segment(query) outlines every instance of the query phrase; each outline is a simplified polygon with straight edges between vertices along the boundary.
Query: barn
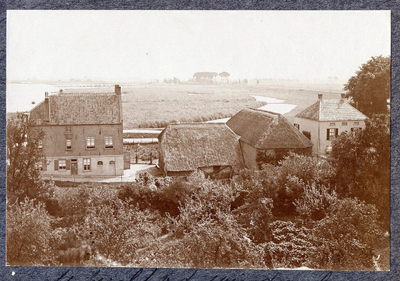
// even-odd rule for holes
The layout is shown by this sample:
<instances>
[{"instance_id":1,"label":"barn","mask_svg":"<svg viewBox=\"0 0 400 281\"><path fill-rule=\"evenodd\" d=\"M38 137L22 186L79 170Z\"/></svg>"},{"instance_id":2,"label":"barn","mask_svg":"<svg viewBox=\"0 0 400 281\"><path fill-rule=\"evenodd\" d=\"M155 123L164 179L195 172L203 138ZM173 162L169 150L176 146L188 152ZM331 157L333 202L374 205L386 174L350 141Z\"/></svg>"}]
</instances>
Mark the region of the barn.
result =
<instances>
[{"instance_id":1,"label":"barn","mask_svg":"<svg viewBox=\"0 0 400 281\"><path fill-rule=\"evenodd\" d=\"M206 175L212 178L226 178L230 177L243 166L239 141L239 137L228 127L222 123L189 123L187 124L173 124L166 127L159 136L159 166L165 176L186 176L195 171L199 170L203 171Z\"/></svg>"},{"instance_id":2,"label":"barn","mask_svg":"<svg viewBox=\"0 0 400 281\"><path fill-rule=\"evenodd\" d=\"M247 168L259 168L262 163L280 160L285 155L290 152L305 154L311 154L313 143L306 137L282 115L277 113L257 109L247 108L239 112L227 121L226 125L240 137L239 143L243 154L243 159L244 163Z\"/></svg>"}]
</instances>

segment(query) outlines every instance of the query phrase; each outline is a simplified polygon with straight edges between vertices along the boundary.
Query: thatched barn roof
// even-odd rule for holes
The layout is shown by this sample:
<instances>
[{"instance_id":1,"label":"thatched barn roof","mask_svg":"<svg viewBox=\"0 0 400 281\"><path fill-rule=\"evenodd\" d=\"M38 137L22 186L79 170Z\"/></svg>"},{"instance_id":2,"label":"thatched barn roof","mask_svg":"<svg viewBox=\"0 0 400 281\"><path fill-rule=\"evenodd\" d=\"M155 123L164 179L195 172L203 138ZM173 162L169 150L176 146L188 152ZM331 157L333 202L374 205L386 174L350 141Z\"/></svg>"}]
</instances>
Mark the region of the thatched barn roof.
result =
<instances>
[{"instance_id":1,"label":"thatched barn roof","mask_svg":"<svg viewBox=\"0 0 400 281\"><path fill-rule=\"evenodd\" d=\"M245 108L231 118L226 123L235 133L241 137L241 141L245 142L258 149L285 149L308 148L313 146L312 142L306 137L284 117L280 114L262 110Z\"/></svg>"},{"instance_id":2,"label":"thatched barn roof","mask_svg":"<svg viewBox=\"0 0 400 281\"><path fill-rule=\"evenodd\" d=\"M223 123L191 123L187 124L180 124L168 125L159 136L159 141L160 149L164 159L163 160L168 171L193 171L201 167L224 166L241 166L242 164L240 147L239 142L239 137Z\"/></svg>"},{"instance_id":3,"label":"thatched barn roof","mask_svg":"<svg viewBox=\"0 0 400 281\"><path fill-rule=\"evenodd\" d=\"M320 121L359 121L366 120L368 116L366 116L348 103L348 102L343 99L339 99L333 100L331 99L327 100L319 99L319 100L296 115L296 117L313 120Z\"/></svg>"}]
</instances>

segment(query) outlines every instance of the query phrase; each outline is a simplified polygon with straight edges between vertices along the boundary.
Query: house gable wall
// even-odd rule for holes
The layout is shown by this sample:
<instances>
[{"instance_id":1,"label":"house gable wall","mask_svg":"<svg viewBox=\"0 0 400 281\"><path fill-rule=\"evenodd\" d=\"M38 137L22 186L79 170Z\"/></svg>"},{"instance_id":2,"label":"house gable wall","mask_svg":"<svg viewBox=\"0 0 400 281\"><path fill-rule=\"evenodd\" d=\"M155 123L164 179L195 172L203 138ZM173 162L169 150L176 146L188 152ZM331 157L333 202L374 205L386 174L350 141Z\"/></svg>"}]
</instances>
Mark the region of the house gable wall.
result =
<instances>
[{"instance_id":1,"label":"house gable wall","mask_svg":"<svg viewBox=\"0 0 400 281\"><path fill-rule=\"evenodd\" d=\"M327 139L327 129L333 128L338 128L338 134L339 136L342 132L351 131L352 128L365 128L365 121L361 120L351 121L353 120L343 121L318 121L296 117L295 116L294 123L299 124L299 131L311 131L311 140L314 145L313 148L313 153L316 153L320 155L323 155L327 153L327 147L331 147L332 141Z\"/></svg>"}]
</instances>

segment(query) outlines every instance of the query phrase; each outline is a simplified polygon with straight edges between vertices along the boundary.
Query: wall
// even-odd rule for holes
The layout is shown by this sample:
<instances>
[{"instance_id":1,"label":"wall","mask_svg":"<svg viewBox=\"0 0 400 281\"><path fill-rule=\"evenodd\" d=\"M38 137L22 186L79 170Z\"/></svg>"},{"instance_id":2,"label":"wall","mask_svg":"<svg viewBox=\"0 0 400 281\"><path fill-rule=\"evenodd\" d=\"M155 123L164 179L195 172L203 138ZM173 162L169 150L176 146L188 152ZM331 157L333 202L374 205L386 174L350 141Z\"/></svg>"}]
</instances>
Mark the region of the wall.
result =
<instances>
[{"instance_id":1,"label":"wall","mask_svg":"<svg viewBox=\"0 0 400 281\"><path fill-rule=\"evenodd\" d=\"M109 155L110 156L90 156L68 157L46 157L47 164L46 168L42 172L43 176L68 177L74 177L71 173L71 159L77 159L77 168L78 168L76 177L85 177L108 176L118 176L123 175L124 171L124 162L123 155L117 155L113 156ZM63 159L69 161L67 164L67 169L63 170L56 170L54 166L55 166L55 162ZM91 158L91 164L90 171L84 171L83 160L85 158ZM103 165L98 165L99 160L103 162ZM110 164L110 161L114 161L115 164Z\"/></svg>"},{"instance_id":2,"label":"wall","mask_svg":"<svg viewBox=\"0 0 400 281\"><path fill-rule=\"evenodd\" d=\"M58 171L54 169L54 161L60 159L70 160L77 159L78 163L78 176L109 175L123 175L123 133L122 124L109 125L104 124L102 125L77 125L69 126L49 125L37 127L45 131L45 136L43 140L42 150L47 160L51 162L43 172L44 175L49 175L62 176L71 174L71 170ZM83 158L91 158L91 171L83 171ZM113 148L105 148L105 136L113 136ZM95 148L87 148L87 142L86 137L94 137L95 143ZM66 144L66 139L70 139L72 144L71 149L67 149ZM66 131L66 127L71 127L71 132ZM97 165L97 161L102 161L103 165ZM115 161L115 164L110 164L110 161Z\"/></svg>"},{"instance_id":3,"label":"wall","mask_svg":"<svg viewBox=\"0 0 400 281\"><path fill-rule=\"evenodd\" d=\"M365 122L363 121L337 121L335 122L320 122L320 145L319 154L326 154L326 151L327 147L331 147L332 143L332 141L331 140L327 140L327 129L330 128L338 128L338 134L339 136L342 132L349 131L353 128L365 128ZM344 125L343 122L347 122L347 125ZM357 122L360 124L355 124L355 122Z\"/></svg>"},{"instance_id":4,"label":"wall","mask_svg":"<svg viewBox=\"0 0 400 281\"><path fill-rule=\"evenodd\" d=\"M239 140L241 147L241 149L243 156L244 163L245 167L250 169L253 168L257 169L258 167L256 160L257 156L257 149L248 144L240 140Z\"/></svg>"},{"instance_id":5,"label":"wall","mask_svg":"<svg viewBox=\"0 0 400 281\"><path fill-rule=\"evenodd\" d=\"M332 140L327 140L327 128L337 128L339 136L342 132L349 131L353 128L365 128L365 121L340 121L320 122L313 120L306 119L295 117L294 122L295 123L299 124L299 129L302 133L302 131L311 131L311 140L314 145L313 148L313 153L325 155L327 151L327 147L331 147ZM343 122L347 122L347 125L343 124ZM355 122L359 122L358 126Z\"/></svg>"},{"instance_id":6,"label":"wall","mask_svg":"<svg viewBox=\"0 0 400 281\"><path fill-rule=\"evenodd\" d=\"M299 125L299 132L308 131L311 133L311 142L313 143L313 147L312 149L313 153L318 154L319 148L319 130L318 121L306 119L295 117L294 119L294 123Z\"/></svg>"}]
</instances>

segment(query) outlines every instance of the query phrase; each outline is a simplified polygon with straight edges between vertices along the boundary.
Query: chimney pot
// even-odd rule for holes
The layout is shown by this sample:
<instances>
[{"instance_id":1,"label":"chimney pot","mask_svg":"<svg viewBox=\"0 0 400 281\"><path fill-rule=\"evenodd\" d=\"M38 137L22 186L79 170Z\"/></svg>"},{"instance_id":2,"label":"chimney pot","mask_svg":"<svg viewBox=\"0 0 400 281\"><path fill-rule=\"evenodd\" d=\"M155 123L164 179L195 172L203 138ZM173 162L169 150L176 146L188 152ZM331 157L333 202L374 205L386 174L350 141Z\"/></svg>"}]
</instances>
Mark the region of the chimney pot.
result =
<instances>
[{"instance_id":1,"label":"chimney pot","mask_svg":"<svg viewBox=\"0 0 400 281\"><path fill-rule=\"evenodd\" d=\"M318 94L318 100L322 100L323 94Z\"/></svg>"},{"instance_id":2,"label":"chimney pot","mask_svg":"<svg viewBox=\"0 0 400 281\"><path fill-rule=\"evenodd\" d=\"M45 98L48 98L48 92L45 92Z\"/></svg>"},{"instance_id":3,"label":"chimney pot","mask_svg":"<svg viewBox=\"0 0 400 281\"><path fill-rule=\"evenodd\" d=\"M117 95L121 95L121 87L119 85L115 85L115 94Z\"/></svg>"}]
</instances>

